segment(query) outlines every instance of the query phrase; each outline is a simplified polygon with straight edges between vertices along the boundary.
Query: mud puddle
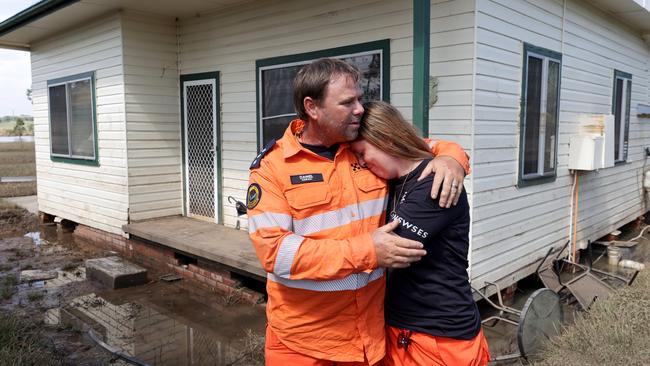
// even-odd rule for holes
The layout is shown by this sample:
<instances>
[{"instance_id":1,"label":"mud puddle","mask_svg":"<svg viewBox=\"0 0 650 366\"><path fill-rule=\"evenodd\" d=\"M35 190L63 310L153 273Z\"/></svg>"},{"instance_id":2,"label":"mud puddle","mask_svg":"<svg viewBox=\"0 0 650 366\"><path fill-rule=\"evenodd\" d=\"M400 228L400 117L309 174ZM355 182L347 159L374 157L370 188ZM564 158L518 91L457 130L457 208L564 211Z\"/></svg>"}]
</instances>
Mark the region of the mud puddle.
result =
<instances>
[{"instance_id":1,"label":"mud puddle","mask_svg":"<svg viewBox=\"0 0 650 366\"><path fill-rule=\"evenodd\" d=\"M179 282L171 283L158 283L126 289L86 294L75 298L63 307L51 310L47 317L51 324L70 324L87 332L90 328L107 344L125 354L151 365L247 365L260 364L263 347L264 313L260 308L246 305L224 306L215 299L214 303L206 304L206 298L201 299L201 294L191 292Z\"/></svg>"},{"instance_id":2,"label":"mud puddle","mask_svg":"<svg viewBox=\"0 0 650 366\"><path fill-rule=\"evenodd\" d=\"M119 353L151 365L263 365L263 339L265 320L263 308L239 303L192 286L183 280L172 282L153 281L146 285L117 290L107 290L95 282L86 279L84 260L116 254L80 240L66 230L52 226L22 236L0 239L0 274L3 286L0 301L0 311L22 317L42 327L44 335L54 347L57 357L61 358L61 364L88 365L128 364L98 345L89 334ZM20 283L20 273L24 270L56 271L57 278Z\"/></svg>"}]
</instances>

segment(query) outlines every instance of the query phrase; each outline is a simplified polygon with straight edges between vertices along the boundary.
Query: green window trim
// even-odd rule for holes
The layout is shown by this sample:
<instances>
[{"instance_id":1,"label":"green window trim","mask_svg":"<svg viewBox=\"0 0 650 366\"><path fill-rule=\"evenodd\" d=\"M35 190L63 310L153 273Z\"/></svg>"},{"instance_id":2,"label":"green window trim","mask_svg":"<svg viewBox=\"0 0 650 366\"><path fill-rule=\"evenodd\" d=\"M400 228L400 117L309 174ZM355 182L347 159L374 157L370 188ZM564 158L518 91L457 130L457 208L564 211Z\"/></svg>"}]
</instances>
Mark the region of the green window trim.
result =
<instances>
[{"instance_id":1,"label":"green window trim","mask_svg":"<svg viewBox=\"0 0 650 366\"><path fill-rule=\"evenodd\" d=\"M562 75L562 54L558 52L553 51L526 43L523 43L523 49L522 72L522 85L520 103L521 101L519 125L520 127L518 178L517 187L523 187L547 183L555 181L557 174L557 169L559 130L559 115L561 100L560 95ZM545 171L544 163L545 159L541 159L541 169L543 173L524 174L526 151L526 131L528 88L528 65L530 57L542 60L542 72L540 76L541 91L544 91L548 93L548 70L550 62L558 64L556 93L556 97L554 133L554 140L551 147L553 152L552 163L552 171ZM542 122L542 111L546 111L546 104L540 110L540 126ZM544 156L545 149L539 149L539 146L545 145L545 142L538 145L538 150L543 151L537 155ZM541 98L541 92L540 93L540 106L542 106L541 100L546 100L546 98ZM539 172L540 166L540 162L538 159L537 163ZM543 120L546 121L546 115ZM538 127L538 135L540 134Z\"/></svg>"},{"instance_id":2,"label":"green window trim","mask_svg":"<svg viewBox=\"0 0 650 366\"><path fill-rule=\"evenodd\" d=\"M618 146L623 148L617 152L616 147L614 151L615 157L614 156L615 165L625 164L627 160L629 148L629 126L630 122L631 100L632 74L618 70L614 70L612 94L612 113L615 117L615 130L618 126L620 132L623 127L623 133L615 144L618 142ZM618 96L617 89L618 80L622 80L623 99L625 104L624 109L620 109L625 112L625 118L621 127L621 121L616 121L616 113Z\"/></svg>"},{"instance_id":3,"label":"green window trim","mask_svg":"<svg viewBox=\"0 0 650 366\"><path fill-rule=\"evenodd\" d=\"M54 162L68 163L81 165L94 166L99 166L98 140L96 109L95 73L92 71L49 80L48 79L47 84L48 120L49 128L50 159ZM71 83L88 79L90 92L91 110L90 114L93 140L93 157L75 156L70 153L67 155L53 153L52 132L52 105L50 97L50 88L63 85L66 85L66 115L67 123L66 127L68 132L68 149L70 150L70 126L69 103L70 101L67 89L67 85Z\"/></svg>"},{"instance_id":4,"label":"green window trim","mask_svg":"<svg viewBox=\"0 0 650 366\"><path fill-rule=\"evenodd\" d=\"M262 71L270 69L305 64L317 59L327 57L341 57L352 56L377 51L381 52L381 100L389 102L390 98L390 38L381 40L327 49L297 54L281 56L256 60L256 131L258 152L263 147L262 112Z\"/></svg>"}]
</instances>

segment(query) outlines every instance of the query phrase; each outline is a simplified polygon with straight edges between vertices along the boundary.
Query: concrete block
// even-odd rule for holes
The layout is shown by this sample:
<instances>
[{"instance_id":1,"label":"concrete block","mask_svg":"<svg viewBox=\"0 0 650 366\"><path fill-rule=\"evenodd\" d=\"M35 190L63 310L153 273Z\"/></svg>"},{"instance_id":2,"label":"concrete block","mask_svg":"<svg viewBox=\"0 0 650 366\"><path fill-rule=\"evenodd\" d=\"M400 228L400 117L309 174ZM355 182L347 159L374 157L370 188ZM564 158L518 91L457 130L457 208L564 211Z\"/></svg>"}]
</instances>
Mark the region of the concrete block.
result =
<instances>
[{"instance_id":1,"label":"concrete block","mask_svg":"<svg viewBox=\"0 0 650 366\"><path fill-rule=\"evenodd\" d=\"M20 282L30 282L42 280L47 280L54 279L58 277L58 272L54 270L50 271L38 270L25 270L20 272Z\"/></svg>"},{"instance_id":2,"label":"concrete block","mask_svg":"<svg viewBox=\"0 0 650 366\"><path fill-rule=\"evenodd\" d=\"M86 260L86 274L88 278L98 281L111 289L115 289L140 285L147 282L147 270L132 263L128 262L117 256L112 257L98 258Z\"/></svg>"}]
</instances>

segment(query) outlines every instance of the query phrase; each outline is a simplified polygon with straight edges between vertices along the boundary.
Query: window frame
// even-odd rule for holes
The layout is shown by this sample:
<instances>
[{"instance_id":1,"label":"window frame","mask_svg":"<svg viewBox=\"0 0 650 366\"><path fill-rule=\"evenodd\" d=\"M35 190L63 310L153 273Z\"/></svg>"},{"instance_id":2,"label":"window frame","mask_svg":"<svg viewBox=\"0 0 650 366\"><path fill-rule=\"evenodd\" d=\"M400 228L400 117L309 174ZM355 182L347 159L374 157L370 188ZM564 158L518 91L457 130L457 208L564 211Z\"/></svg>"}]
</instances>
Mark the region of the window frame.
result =
<instances>
[{"instance_id":1,"label":"window frame","mask_svg":"<svg viewBox=\"0 0 650 366\"><path fill-rule=\"evenodd\" d=\"M615 69L613 78L612 101L612 115L614 115L616 125L616 112L617 88L616 88L618 80L623 80L623 85L622 89L623 93L623 101L626 108L625 109L621 108L621 112L626 114L624 120L618 123L622 123L619 144L620 149L618 156L616 154L616 150L614 146L614 159L615 165L624 164L627 162L629 147L629 131L631 104L632 74ZM629 86L629 95L627 92ZM622 154L622 158L619 158Z\"/></svg>"},{"instance_id":2,"label":"window frame","mask_svg":"<svg viewBox=\"0 0 650 366\"><path fill-rule=\"evenodd\" d=\"M98 139L97 132L96 109L95 75L94 71L92 71L49 80L48 79L47 85L48 120L49 128L50 159L55 162L62 162L75 164L97 166L99 165L98 150ZM68 144L68 152L71 148L70 121L70 97L67 85L71 83L85 80L89 80L90 95L91 101L91 124L93 140L93 157L78 156L70 154L66 155L55 153L53 152L52 129L52 105L50 97L50 88L57 86L65 85L67 128L68 134L67 138Z\"/></svg>"},{"instance_id":3,"label":"window frame","mask_svg":"<svg viewBox=\"0 0 650 366\"><path fill-rule=\"evenodd\" d=\"M520 110L519 131L520 129L519 154L519 166L517 187L522 187L552 182L557 178L557 169L559 138L562 68L562 54L558 52L524 43L523 52ZM555 114L555 131L553 171L548 173L544 173L544 159L539 158L544 156L545 141L542 141L542 136L540 133L537 140L541 142L538 150L538 172L533 174L524 174L525 156L526 143L525 145L526 126L528 86L528 61L531 56L542 60L542 67L540 99L540 125L547 120L545 114L548 103L541 103L542 101L546 102L548 93L548 66L550 61L558 62L557 102Z\"/></svg>"},{"instance_id":4,"label":"window frame","mask_svg":"<svg viewBox=\"0 0 650 366\"><path fill-rule=\"evenodd\" d=\"M388 102L390 99L390 39L383 39L381 40L309 52L256 60L256 135L258 152L263 146L263 119L271 118L275 118L288 115L279 115L272 117L262 117L263 101L263 97L262 72L266 70L277 69L299 65L303 65L320 58L327 57L333 57L340 58L370 54L379 52L381 55L381 65L380 69L381 85L380 95L382 100Z\"/></svg>"}]
</instances>

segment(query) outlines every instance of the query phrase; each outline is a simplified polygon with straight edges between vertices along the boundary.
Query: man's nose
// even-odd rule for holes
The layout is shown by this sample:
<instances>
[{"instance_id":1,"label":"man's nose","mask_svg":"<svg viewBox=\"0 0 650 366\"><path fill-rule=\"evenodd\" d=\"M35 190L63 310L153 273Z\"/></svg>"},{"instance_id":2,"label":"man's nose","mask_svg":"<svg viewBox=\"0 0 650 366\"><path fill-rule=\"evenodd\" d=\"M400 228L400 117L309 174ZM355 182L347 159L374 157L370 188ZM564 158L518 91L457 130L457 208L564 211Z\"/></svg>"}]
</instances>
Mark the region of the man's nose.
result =
<instances>
[{"instance_id":1,"label":"man's nose","mask_svg":"<svg viewBox=\"0 0 650 366\"><path fill-rule=\"evenodd\" d=\"M364 112L363 104L359 101L357 101L355 107L354 111L354 115L362 115Z\"/></svg>"}]
</instances>

